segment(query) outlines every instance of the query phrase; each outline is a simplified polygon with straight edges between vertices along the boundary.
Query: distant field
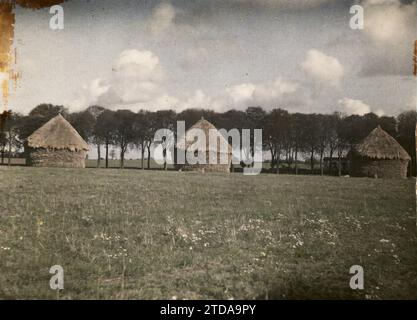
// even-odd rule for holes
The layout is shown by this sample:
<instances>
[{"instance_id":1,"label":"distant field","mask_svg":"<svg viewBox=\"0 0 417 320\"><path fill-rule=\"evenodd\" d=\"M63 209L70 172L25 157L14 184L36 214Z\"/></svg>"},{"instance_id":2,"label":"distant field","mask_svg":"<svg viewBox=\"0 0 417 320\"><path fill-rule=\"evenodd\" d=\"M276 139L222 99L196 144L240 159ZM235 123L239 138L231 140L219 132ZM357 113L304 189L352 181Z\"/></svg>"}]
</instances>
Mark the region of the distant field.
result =
<instances>
[{"instance_id":1,"label":"distant field","mask_svg":"<svg viewBox=\"0 0 417 320\"><path fill-rule=\"evenodd\" d=\"M126 159L125 162L125 168L137 168L137 169L141 168L141 160L139 159ZM90 159L86 160L86 167L91 168L96 168L97 166L97 160L95 159ZM118 160L110 160L109 158L109 168L119 168L120 166L120 161ZM158 164L157 162L152 159L151 158L150 165L151 169L156 169L163 168L163 166ZM103 158L100 163L100 168L105 168L105 161ZM147 158L146 160L145 158L144 163L145 168L147 168ZM168 166L169 169L173 166Z\"/></svg>"},{"instance_id":2,"label":"distant field","mask_svg":"<svg viewBox=\"0 0 417 320\"><path fill-rule=\"evenodd\" d=\"M0 298L123 299L204 299L231 298L235 299L342 298L363 298L378 299L417 298L417 242L415 200L415 180L379 180L310 176L274 175L244 176L240 174L208 174L131 170L97 169L71 170L0 166ZM57 263L65 269L65 288L59 295L49 288L49 268ZM365 291L352 291L349 287L349 268L355 264L363 265L365 272Z\"/></svg>"},{"instance_id":3,"label":"distant field","mask_svg":"<svg viewBox=\"0 0 417 320\"><path fill-rule=\"evenodd\" d=\"M141 169L141 159L125 159L125 169ZM311 174L310 163L303 163L299 162L298 165L298 169L300 174ZM23 158L11 158L11 166L24 166L27 161ZM114 159L109 159L108 168L120 168L120 160ZM87 168L97 168L97 159L87 159L85 164ZM150 169L163 169L163 165L159 164L153 159L151 159L150 164ZM269 171L275 174L275 169L272 171L270 162L264 162L262 165L263 171ZM285 163L281 163L280 167L281 173L288 173L288 165ZM316 164L314 174L319 175L320 171L319 164ZM100 168L105 168L105 161L103 158L100 163ZM0 163L0 167L3 166L7 166L9 160L5 159L3 164ZM236 171L237 171L242 169L240 164L234 165ZM167 165L169 171L174 169L174 165ZM144 164L145 169L148 169L147 163L147 159L145 159ZM290 170L291 174L295 171L293 165ZM327 170L323 173L329 176L329 172ZM333 170L332 174L335 175L338 173ZM346 172L341 173L346 175Z\"/></svg>"}]
</instances>

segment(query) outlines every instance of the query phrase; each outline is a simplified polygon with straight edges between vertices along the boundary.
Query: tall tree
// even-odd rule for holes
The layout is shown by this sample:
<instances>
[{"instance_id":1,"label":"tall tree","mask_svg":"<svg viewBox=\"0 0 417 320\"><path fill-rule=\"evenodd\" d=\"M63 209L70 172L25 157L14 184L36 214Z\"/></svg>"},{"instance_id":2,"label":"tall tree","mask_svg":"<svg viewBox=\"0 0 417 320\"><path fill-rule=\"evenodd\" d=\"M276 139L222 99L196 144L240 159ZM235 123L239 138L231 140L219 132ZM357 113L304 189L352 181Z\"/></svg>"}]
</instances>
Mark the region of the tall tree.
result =
<instances>
[{"instance_id":1,"label":"tall tree","mask_svg":"<svg viewBox=\"0 0 417 320\"><path fill-rule=\"evenodd\" d=\"M135 140L134 145L140 150L141 156L141 169L144 170L144 161L146 145L146 111L141 110L139 111L138 111L134 118L133 129L135 138L133 139Z\"/></svg>"},{"instance_id":2,"label":"tall tree","mask_svg":"<svg viewBox=\"0 0 417 320\"><path fill-rule=\"evenodd\" d=\"M409 154L412 160L410 161L409 168L410 175L416 176L416 143L415 136L416 132L417 112L415 111L407 111L402 113L397 117L398 121L398 135L397 139L403 147Z\"/></svg>"},{"instance_id":3,"label":"tall tree","mask_svg":"<svg viewBox=\"0 0 417 320\"><path fill-rule=\"evenodd\" d=\"M95 127L97 123L97 120L101 113L102 113L106 110L105 108L101 106L94 105L89 107L85 110L92 115L95 120L91 142L96 145L97 149L97 165L98 169L101 165L101 146L102 142L95 133Z\"/></svg>"},{"instance_id":4,"label":"tall tree","mask_svg":"<svg viewBox=\"0 0 417 320\"><path fill-rule=\"evenodd\" d=\"M145 122L144 131L144 136L145 146L147 150L147 168L150 169L151 153L151 149L153 142L155 133L158 127L157 119L156 114L155 112L146 111L145 113L144 111L144 124Z\"/></svg>"},{"instance_id":5,"label":"tall tree","mask_svg":"<svg viewBox=\"0 0 417 320\"><path fill-rule=\"evenodd\" d=\"M319 159L320 175L322 175L323 177L324 172L324 168L323 163L324 155L329 143L330 123L329 119L330 119L328 115L319 114L316 116L317 126L318 124L317 133L317 142L316 146L318 155L319 155Z\"/></svg>"},{"instance_id":6,"label":"tall tree","mask_svg":"<svg viewBox=\"0 0 417 320\"><path fill-rule=\"evenodd\" d=\"M7 110L0 114L0 138L1 158L1 163L4 164L4 160L6 148L8 141L7 136L5 131L6 127L6 124L12 116L12 112Z\"/></svg>"},{"instance_id":7,"label":"tall tree","mask_svg":"<svg viewBox=\"0 0 417 320\"><path fill-rule=\"evenodd\" d=\"M305 150L306 146L305 140L305 136L307 131L305 125L307 121L307 115L300 113L296 113L291 115L292 128L291 132L292 136L293 148L294 158L295 174L298 174L298 155Z\"/></svg>"},{"instance_id":8,"label":"tall tree","mask_svg":"<svg viewBox=\"0 0 417 320\"><path fill-rule=\"evenodd\" d=\"M190 108L192 109L187 109L179 113L178 112L177 119L180 121L185 121L185 126L186 130L187 130L198 121L203 117L207 120L211 122L215 125L217 125L217 113L211 110L202 109Z\"/></svg>"},{"instance_id":9,"label":"tall tree","mask_svg":"<svg viewBox=\"0 0 417 320\"><path fill-rule=\"evenodd\" d=\"M265 127L265 136L266 142L271 153L271 168L276 167L276 173L279 174L280 163L281 153L284 148L286 142L290 131L290 116L287 110L280 109L274 109L266 116Z\"/></svg>"},{"instance_id":10,"label":"tall tree","mask_svg":"<svg viewBox=\"0 0 417 320\"><path fill-rule=\"evenodd\" d=\"M338 132L338 128L340 124L342 115L338 112L336 112L326 117L326 123L325 127L327 139L329 159L329 174L332 174L332 168L333 158L334 154L337 149L339 142Z\"/></svg>"},{"instance_id":11,"label":"tall tree","mask_svg":"<svg viewBox=\"0 0 417 320\"><path fill-rule=\"evenodd\" d=\"M105 109L98 116L96 122L93 132L94 140L98 146L104 143L105 149L105 167L108 168L109 166L109 148L115 141L115 134L116 116L114 111L109 110ZM100 167L100 152L98 152L98 167ZM100 150L100 147L97 148Z\"/></svg>"},{"instance_id":12,"label":"tall tree","mask_svg":"<svg viewBox=\"0 0 417 320\"><path fill-rule=\"evenodd\" d=\"M397 128L397 121L395 117L391 116L381 116L378 120L378 122L382 129L384 130L392 136L395 137L398 135Z\"/></svg>"},{"instance_id":13,"label":"tall tree","mask_svg":"<svg viewBox=\"0 0 417 320\"><path fill-rule=\"evenodd\" d=\"M93 134L96 121L96 120L92 114L86 110L85 111L77 112L69 114L68 119L71 124L77 131L84 140L88 143L92 142L93 138Z\"/></svg>"},{"instance_id":14,"label":"tall tree","mask_svg":"<svg viewBox=\"0 0 417 320\"><path fill-rule=\"evenodd\" d=\"M303 117L304 121L303 122L304 131L303 132L303 139L305 146L305 151L309 154L310 162L310 166L311 174L314 174L315 153L319 150L320 146L320 137L321 133L322 117L317 114L308 114Z\"/></svg>"},{"instance_id":15,"label":"tall tree","mask_svg":"<svg viewBox=\"0 0 417 320\"><path fill-rule=\"evenodd\" d=\"M266 119L266 111L261 107L258 106L254 107L248 107L245 112L246 114L246 119L245 128L250 130L250 143L249 150L242 149L246 153L245 157L250 159L254 159L254 133L255 129L260 129L264 128L265 123ZM265 141L265 133L263 130L263 141Z\"/></svg>"},{"instance_id":16,"label":"tall tree","mask_svg":"<svg viewBox=\"0 0 417 320\"><path fill-rule=\"evenodd\" d=\"M357 134L353 131L357 124L360 120L360 116L353 116L345 117L341 116L337 130L337 136L338 136L336 149L337 153L338 161L338 175L341 176L342 174L342 157L347 151L351 149L354 144L359 142L360 140Z\"/></svg>"},{"instance_id":17,"label":"tall tree","mask_svg":"<svg viewBox=\"0 0 417 320\"><path fill-rule=\"evenodd\" d=\"M16 113L12 113L4 124L3 132L4 134L4 141L2 147L2 163L4 163L4 154L6 150L8 157L8 165L11 165L11 159L13 155L13 150L18 151L22 147L22 143L19 136L21 131L22 121L23 118L21 114Z\"/></svg>"},{"instance_id":18,"label":"tall tree","mask_svg":"<svg viewBox=\"0 0 417 320\"><path fill-rule=\"evenodd\" d=\"M164 136L162 137L162 141L154 141L158 143L162 146L163 157L164 159L164 164L163 166L164 170L167 170L167 152L173 144L175 144L176 137L175 136L175 130L176 113L172 110L162 110L156 112L155 116L157 120L157 124L158 128L164 130ZM174 135L171 134L174 133Z\"/></svg>"},{"instance_id":19,"label":"tall tree","mask_svg":"<svg viewBox=\"0 0 417 320\"><path fill-rule=\"evenodd\" d=\"M135 142L134 121L135 115L132 111L128 110L117 110L114 114L114 139L116 143L120 150L120 168L123 169L125 165L125 154L129 145Z\"/></svg>"}]
</instances>

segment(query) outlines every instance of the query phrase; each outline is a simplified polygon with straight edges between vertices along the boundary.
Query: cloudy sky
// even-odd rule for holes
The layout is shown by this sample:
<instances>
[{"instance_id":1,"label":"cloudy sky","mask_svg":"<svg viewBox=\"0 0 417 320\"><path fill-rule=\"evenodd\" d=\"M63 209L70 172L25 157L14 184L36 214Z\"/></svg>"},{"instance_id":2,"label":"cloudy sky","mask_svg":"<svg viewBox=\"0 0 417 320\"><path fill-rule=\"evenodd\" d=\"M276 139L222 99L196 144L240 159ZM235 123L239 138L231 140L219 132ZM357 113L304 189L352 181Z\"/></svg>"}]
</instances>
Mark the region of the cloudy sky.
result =
<instances>
[{"instance_id":1,"label":"cloudy sky","mask_svg":"<svg viewBox=\"0 0 417 320\"><path fill-rule=\"evenodd\" d=\"M70 1L63 4L65 21L64 30L50 30L49 25L50 14L48 9L35 11L16 7L15 45L18 56L18 69L22 76L10 100L11 109L25 113L40 103L62 104L75 111L97 104L114 109L166 109L205 108L221 111L233 108L244 109L248 106L262 106L266 109L280 107L295 112L332 112L336 110L351 114L375 113L393 115L405 110L415 108L417 102L416 83L411 75L413 41L417 39L417 1L379 0L350 1L336 0L235 0L108 1ZM348 11L353 4L360 4L364 9L364 30L353 30L348 26L352 15Z\"/></svg>"}]
</instances>

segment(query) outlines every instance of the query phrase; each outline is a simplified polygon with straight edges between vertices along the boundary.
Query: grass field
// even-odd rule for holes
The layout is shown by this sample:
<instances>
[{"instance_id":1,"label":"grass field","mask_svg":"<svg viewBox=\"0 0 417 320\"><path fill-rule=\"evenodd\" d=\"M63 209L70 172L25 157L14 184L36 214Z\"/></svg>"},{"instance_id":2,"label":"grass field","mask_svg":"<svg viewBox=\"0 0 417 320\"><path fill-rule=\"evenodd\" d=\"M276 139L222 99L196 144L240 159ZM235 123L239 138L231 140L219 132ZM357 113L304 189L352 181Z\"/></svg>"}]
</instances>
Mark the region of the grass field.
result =
<instances>
[{"instance_id":1,"label":"grass field","mask_svg":"<svg viewBox=\"0 0 417 320\"><path fill-rule=\"evenodd\" d=\"M0 175L0 298L121 299L186 299L207 298L238 299L363 298L376 299L417 298L417 242L415 200L415 180L381 180L309 176L273 175L245 176L238 174L207 174L133 170L97 169L73 170L14 167L1 167ZM65 274L65 289L58 293L49 288L49 268L57 264L63 266ZM349 288L349 268L356 264L363 266L365 274L365 291L354 291Z\"/></svg>"}]
</instances>

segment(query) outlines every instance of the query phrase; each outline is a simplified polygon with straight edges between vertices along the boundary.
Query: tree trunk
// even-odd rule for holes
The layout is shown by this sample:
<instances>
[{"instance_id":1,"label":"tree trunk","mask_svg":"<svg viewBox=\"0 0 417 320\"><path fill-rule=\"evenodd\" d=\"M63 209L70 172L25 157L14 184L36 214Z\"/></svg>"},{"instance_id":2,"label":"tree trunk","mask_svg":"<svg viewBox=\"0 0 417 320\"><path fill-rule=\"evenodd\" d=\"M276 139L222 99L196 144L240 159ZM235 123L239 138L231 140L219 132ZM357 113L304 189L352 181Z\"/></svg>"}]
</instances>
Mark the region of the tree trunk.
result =
<instances>
[{"instance_id":1,"label":"tree trunk","mask_svg":"<svg viewBox=\"0 0 417 320\"><path fill-rule=\"evenodd\" d=\"M124 157L125 153L123 145L121 148L120 155L120 168L123 169L124 169Z\"/></svg>"},{"instance_id":2,"label":"tree trunk","mask_svg":"<svg viewBox=\"0 0 417 320\"><path fill-rule=\"evenodd\" d=\"M271 170L274 169L275 165L275 153L274 149L270 143L269 146L269 151L271 154L271 164L270 166Z\"/></svg>"},{"instance_id":3,"label":"tree trunk","mask_svg":"<svg viewBox=\"0 0 417 320\"><path fill-rule=\"evenodd\" d=\"M9 139L9 143L8 154L8 166L12 165L11 164L11 154L12 156L11 152L12 148L12 143L11 139Z\"/></svg>"},{"instance_id":4,"label":"tree trunk","mask_svg":"<svg viewBox=\"0 0 417 320\"><path fill-rule=\"evenodd\" d=\"M108 168L108 159L109 161L108 157L109 143L110 142L106 141L106 147L105 162L105 167Z\"/></svg>"},{"instance_id":5,"label":"tree trunk","mask_svg":"<svg viewBox=\"0 0 417 320\"><path fill-rule=\"evenodd\" d=\"M280 151L277 151L276 162L276 174L277 174L281 173L279 172L280 162Z\"/></svg>"},{"instance_id":6,"label":"tree trunk","mask_svg":"<svg viewBox=\"0 0 417 320\"><path fill-rule=\"evenodd\" d=\"M296 146L295 151L295 158L294 156L295 160L295 174L298 175L298 150Z\"/></svg>"},{"instance_id":7,"label":"tree trunk","mask_svg":"<svg viewBox=\"0 0 417 320\"><path fill-rule=\"evenodd\" d=\"M100 168L101 164L101 149L100 144L97 144L97 168Z\"/></svg>"},{"instance_id":8,"label":"tree trunk","mask_svg":"<svg viewBox=\"0 0 417 320\"><path fill-rule=\"evenodd\" d=\"M332 175L332 165L333 153L333 149L330 150L329 159L329 175Z\"/></svg>"},{"instance_id":9,"label":"tree trunk","mask_svg":"<svg viewBox=\"0 0 417 320\"><path fill-rule=\"evenodd\" d=\"M311 173L313 176L314 172L314 150L311 150L310 162L311 168Z\"/></svg>"},{"instance_id":10,"label":"tree trunk","mask_svg":"<svg viewBox=\"0 0 417 320\"><path fill-rule=\"evenodd\" d=\"M176 146L176 142L175 141L174 148L174 159L173 164L174 170L177 170L178 166L177 164L178 160L178 150Z\"/></svg>"},{"instance_id":11,"label":"tree trunk","mask_svg":"<svg viewBox=\"0 0 417 320\"><path fill-rule=\"evenodd\" d=\"M322 176L324 175L323 160L324 151L322 149L320 152L320 175Z\"/></svg>"},{"instance_id":12,"label":"tree trunk","mask_svg":"<svg viewBox=\"0 0 417 320\"><path fill-rule=\"evenodd\" d=\"M147 168L150 169L150 156L151 152L150 151L151 146L150 143L147 147L148 155L147 164Z\"/></svg>"},{"instance_id":13,"label":"tree trunk","mask_svg":"<svg viewBox=\"0 0 417 320\"><path fill-rule=\"evenodd\" d=\"M143 143L141 143L141 169L144 170L144 157L145 147Z\"/></svg>"},{"instance_id":14,"label":"tree trunk","mask_svg":"<svg viewBox=\"0 0 417 320\"><path fill-rule=\"evenodd\" d=\"M287 165L288 172L289 172L291 168L290 163L289 156L290 158L289 153L289 151L287 150L285 150L285 161Z\"/></svg>"},{"instance_id":15,"label":"tree trunk","mask_svg":"<svg viewBox=\"0 0 417 320\"><path fill-rule=\"evenodd\" d=\"M286 160L288 168L288 172L291 172L292 168L292 161L294 160L292 160L294 156L294 149L293 151L291 147L290 149L286 150Z\"/></svg>"},{"instance_id":16,"label":"tree trunk","mask_svg":"<svg viewBox=\"0 0 417 320\"><path fill-rule=\"evenodd\" d=\"M338 158L338 172L339 178L342 174L341 159L341 155L339 153Z\"/></svg>"}]
</instances>

